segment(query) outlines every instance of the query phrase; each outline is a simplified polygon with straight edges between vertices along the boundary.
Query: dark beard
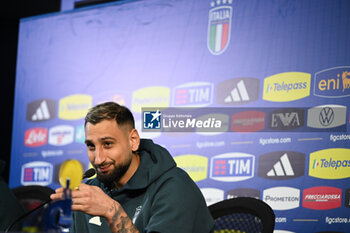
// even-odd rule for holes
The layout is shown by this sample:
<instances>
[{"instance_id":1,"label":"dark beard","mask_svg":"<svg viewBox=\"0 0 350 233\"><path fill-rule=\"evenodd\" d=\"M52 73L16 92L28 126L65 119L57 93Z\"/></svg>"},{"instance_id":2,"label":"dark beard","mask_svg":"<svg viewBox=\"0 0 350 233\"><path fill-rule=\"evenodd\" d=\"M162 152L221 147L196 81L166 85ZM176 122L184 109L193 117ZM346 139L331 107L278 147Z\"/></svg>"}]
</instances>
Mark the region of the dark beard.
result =
<instances>
[{"instance_id":1,"label":"dark beard","mask_svg":"<svg viewBox=\"0 0 350 233\"><path fill-rule=\"evenodd\" d=\"M131 163L131 158L130 160L123 164L121 164L117 166L113 165L114 167L114 168L111 173L107 174L104 174L100 172L97 172L97 179L103 183L105 187L111 188L115 188L115 184L122 178L128 169Z\"/></svg>"}]
</instances>

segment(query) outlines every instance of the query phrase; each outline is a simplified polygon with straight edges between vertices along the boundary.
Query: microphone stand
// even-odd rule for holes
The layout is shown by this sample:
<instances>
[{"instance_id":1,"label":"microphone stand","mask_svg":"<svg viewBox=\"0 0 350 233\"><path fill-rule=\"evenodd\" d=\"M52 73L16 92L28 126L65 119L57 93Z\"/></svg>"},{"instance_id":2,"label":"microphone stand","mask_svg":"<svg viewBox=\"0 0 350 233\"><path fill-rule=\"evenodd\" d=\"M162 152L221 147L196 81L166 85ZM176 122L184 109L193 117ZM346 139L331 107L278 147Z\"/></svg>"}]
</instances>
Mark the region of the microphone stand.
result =
<instances>
[{"instance_id":1,"label":"microphone stand","mask_svg":"<svg viewBox=\"0 0 350 233\"><path fill-rule=\"evenodd\" d=\"M11 228L17 223L19 222L26 217L32 213L48 204L53 200L49 199L33 209L20 216L14 221L6 228L5 233L8 233ZM85 173L84 172L83 179L92 177L96 172L93 168L89 168ZM66 193L65 191L65 195L66 197ZM69 187L69 183L68 186L66 187Z\"/></svg>"},{"instance_id":2,"label":"microphone stand","mask_svg":"<svg viewBox=\"0 0 350 233\"><path fill-rule=\"evenodd\" d=\"M37 210L43 207L52 201L50 200L52 199L49 199L33 209L24 214L19 217L14 221L13 221L11 225L10 225L6 228L5 233L9 233L8 232L15 224L19 222L26 217Z\"/></svg>"}]
</instances>

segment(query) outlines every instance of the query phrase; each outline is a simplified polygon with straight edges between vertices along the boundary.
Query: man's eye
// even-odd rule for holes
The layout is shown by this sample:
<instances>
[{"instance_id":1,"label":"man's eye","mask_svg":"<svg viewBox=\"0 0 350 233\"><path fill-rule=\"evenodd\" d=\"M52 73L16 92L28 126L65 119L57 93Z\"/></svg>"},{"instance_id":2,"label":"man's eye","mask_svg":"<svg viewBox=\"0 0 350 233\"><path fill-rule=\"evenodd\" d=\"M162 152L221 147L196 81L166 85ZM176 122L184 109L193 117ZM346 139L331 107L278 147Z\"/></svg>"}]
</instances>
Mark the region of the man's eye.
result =
<instances>
[{"instance_id":1,"label":"man's eye","mask_svg":"<svg viewBox=\"0 0 350 233\"><path fill-rule=\"evenodd\" d=\"M103 144L107 147L108 147L112 146L112 142L109 142L107 141Z\"/></svg>"},{"instance_id":2,"label":"man's eye","mask_svg":"<svg viewBox=\"0 0 350 233\"><path fill-rule=\"evenodd\" d=\"M95 148L95 146L91 144L87 144L86 147L87 145L88 150L93 151Z\"/></svg>"}]
</instances>

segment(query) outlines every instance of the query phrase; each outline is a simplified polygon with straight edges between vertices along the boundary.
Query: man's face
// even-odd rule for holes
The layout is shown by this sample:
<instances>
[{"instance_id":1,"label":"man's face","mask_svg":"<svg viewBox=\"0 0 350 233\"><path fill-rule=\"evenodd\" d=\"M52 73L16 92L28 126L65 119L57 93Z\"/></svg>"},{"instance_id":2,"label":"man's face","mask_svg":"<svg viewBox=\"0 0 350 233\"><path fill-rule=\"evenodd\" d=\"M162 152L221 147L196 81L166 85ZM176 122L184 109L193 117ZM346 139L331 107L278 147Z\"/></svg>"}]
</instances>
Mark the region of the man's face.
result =
<instances>
[{"instance_id":1,"label":"man's face","mask_svg":"<svg viewBox=\"0 0 350 233\"><path fill-rule=\"evenodd\" d=\"M115 120L104 120L94 125L88 122L85 127L85 142L87 146L88 156L91 163L97 171L97 178L106 185L108 186L114 182L118 182L128 170L132 160L132 142L130 138L130 131L126 127L118 127L118 126Z\"/></svg>"}]
</instances>

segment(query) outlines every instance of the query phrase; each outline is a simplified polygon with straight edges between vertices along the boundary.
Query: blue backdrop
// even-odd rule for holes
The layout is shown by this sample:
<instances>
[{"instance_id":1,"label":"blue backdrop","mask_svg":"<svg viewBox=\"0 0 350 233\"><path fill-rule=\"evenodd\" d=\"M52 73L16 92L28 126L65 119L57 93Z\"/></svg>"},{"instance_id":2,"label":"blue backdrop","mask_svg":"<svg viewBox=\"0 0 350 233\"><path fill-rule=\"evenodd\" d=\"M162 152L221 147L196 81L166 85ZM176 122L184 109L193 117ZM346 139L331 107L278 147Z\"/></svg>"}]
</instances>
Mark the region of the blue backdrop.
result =
<instances>
[{"instance_id":1,"label":"blue backdrop","mask_svg":"<svg viewBox=\"0 0 350 233\"><path fill-rule=\"evenodd\" d=\"M86 170L89 166L84 143L83 118L90 107L103 101L112 100L130 107L135 115L136 123L142 137L147 137L164 146L171 152L179 166L186 170L200 187L209 205L221 200L238 196L253 196L269 203L276 213L276 233L298 232L349 232L350 220L350 136L349 132L350 82L350 17L350 3L345 0L310 0L306 1L272 0L163 1L158 0L116 3L24 19L20 21L10 177L10 187L36 184L59 188L57 175L60 164L67 159L79 159ZM174 133L142 132L142 107L221 107L238 109L241 113L223 115L227 122L227 133ZM264 115L257 111L247 115L246 111L256 108L274 108Z\"/></svg>"}]
</instances>

